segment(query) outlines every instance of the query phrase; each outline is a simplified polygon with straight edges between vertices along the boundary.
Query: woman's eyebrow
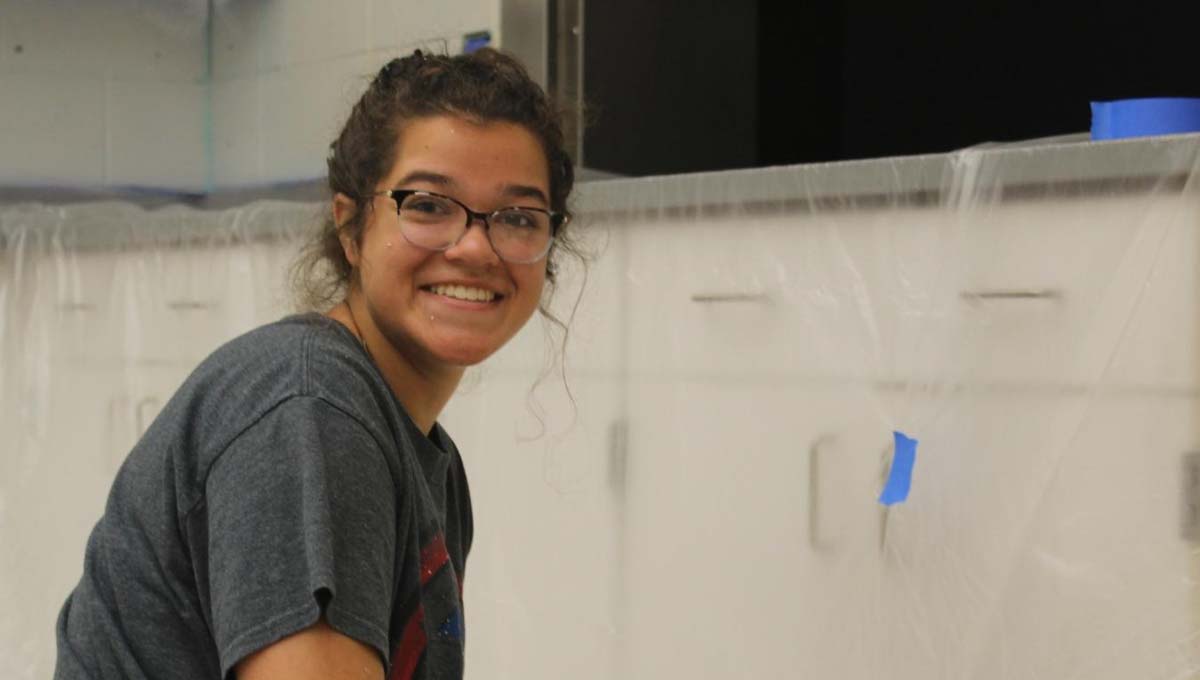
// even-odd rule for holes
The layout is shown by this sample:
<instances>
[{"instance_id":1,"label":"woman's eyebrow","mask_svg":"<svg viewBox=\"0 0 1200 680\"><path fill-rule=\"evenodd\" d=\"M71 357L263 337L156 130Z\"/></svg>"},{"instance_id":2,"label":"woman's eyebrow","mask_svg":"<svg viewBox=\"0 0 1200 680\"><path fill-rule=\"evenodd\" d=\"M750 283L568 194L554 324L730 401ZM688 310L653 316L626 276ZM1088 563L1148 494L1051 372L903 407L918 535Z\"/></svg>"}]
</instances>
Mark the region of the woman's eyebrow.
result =
<instances>
[{"instance_id":1,"label":"woman's eyebrow","mask_svg":"<svg viewBox=\"0 0 1200 680\"><path fill-rule=\"evenodd\" d=\"M421 182L432 184L447 189L456 189L459 185L452 177L428 170L413 170L397 181L396 188L402 188L412 183ZM538 200L546 205L550 204L546 193L536 186L517 184L503 184L500 191L504 196L514 198L529 198Z\"/></svg>"},{"instance_id":2,"label":"woman's eyebrow","mask_svg":"<svg viewBox=\"0 0 1200 680\"><path fill-rule=\"evenodd\" d=\"M458 185L451 177L430 171L422 170L416 170L407 174L397 182L398 188L414 182L423 182L433 184L442 187L454 188Z\"/></svg>"},{"instance_id":3,"label":"woman's eyebrow","mask_svg":"<svg viewBox=\"0 0 1200 680\"><path fill-rule=\"evenodd\" d=\"M516 198L531 198L540 200L542 203L548 205L549 201L545 193L540 189L534 186L513 184L505 184L502 190L504 195Z\"/></svg>"}]
</instances>

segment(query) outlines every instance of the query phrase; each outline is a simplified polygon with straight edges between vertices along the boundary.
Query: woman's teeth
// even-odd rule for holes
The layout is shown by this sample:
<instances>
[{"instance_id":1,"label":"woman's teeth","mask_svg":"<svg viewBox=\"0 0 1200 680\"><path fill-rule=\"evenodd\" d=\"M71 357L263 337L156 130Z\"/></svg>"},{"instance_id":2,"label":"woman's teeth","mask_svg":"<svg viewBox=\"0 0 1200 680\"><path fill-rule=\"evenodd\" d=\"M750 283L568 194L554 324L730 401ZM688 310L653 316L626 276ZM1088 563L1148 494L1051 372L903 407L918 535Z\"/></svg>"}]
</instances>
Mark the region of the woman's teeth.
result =
<instances>
[{"instance_id":1,"label":"woman's teeth","mask_svg":"<svg viewBox=\"0 0 1200 680\"><path fill-rule=\"evenodd\" d=\"M494 292L482 289L457 285L435 285L430 287L430 290L436 294L462 300L472 301L489 302L493 300L496 296Z\"/></svg>"}]
</instances>

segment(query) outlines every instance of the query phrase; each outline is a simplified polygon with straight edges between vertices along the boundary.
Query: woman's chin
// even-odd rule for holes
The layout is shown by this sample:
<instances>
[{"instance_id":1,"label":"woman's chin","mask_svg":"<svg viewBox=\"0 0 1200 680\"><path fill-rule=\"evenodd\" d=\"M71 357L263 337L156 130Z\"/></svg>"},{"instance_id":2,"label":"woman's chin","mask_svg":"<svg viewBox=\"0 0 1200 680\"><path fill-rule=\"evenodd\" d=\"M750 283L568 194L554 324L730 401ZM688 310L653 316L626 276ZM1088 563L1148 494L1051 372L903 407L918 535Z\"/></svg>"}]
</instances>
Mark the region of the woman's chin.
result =
<instances>
[{"instance_id":1,"label":"woman's chin","mask_svg":"<svg viewBox=\"0 0 1200 680\"><path fill-rule=\"evenodd\" d=\"M458 342L439 345L433 354L438 362L447 365L462 368L466 368L480 364L496 352L501 347L494 343L480 342Z\"/></svg>"}]
</instances>

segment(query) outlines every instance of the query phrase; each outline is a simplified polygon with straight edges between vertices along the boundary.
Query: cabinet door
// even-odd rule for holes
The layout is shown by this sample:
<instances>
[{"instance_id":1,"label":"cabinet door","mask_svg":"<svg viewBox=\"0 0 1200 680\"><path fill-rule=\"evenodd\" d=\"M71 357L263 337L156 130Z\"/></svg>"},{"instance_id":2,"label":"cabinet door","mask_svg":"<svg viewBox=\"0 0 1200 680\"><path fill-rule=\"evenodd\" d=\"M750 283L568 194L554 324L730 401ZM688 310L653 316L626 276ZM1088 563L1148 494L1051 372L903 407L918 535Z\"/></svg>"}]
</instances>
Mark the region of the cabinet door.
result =
<instances>
[{"instance_id":1,"label":"cabinet door","mask_svg":"<svg viewBox=\"0 0 1200 680\"><path fill-rule=\"evenodd\" d=\"M678 380L667 383L643 381L632 384L626 553L621 594L626 625L623 650L624 678L663 678L852 677L825 673L830 650L868 642L875 629L854 627L829 635L833 616L840 606L861 617L871 610L848 605L871 585L847 578L846 572L878 559L883 517L876 502L881 486L881 466L892 434L887 424L863 406L858 388L772 383L739 384Z\"/></svg>"},{"instance_id":2,"label":"cabinet door","mask_svg":"<svg viewBox=\"0 0 1200 680\"><path fill-rule=\"evenodd\" d=\"M613 664L619 622L616 613L621 517L620 463L625 408L623 376L618 368L622 356L621 291L621 233L609 234L607 249L591 264L585 288L581 268L569 262L560 270L553 311L566 322L579 299L566 348L567 381L561 374L561 335L536 316L508 345L482 366L470 369L440 420L461 450L472 490L475 519L475 539L464 583L469 638L467 667L480 677L558 680L562 678L605 680L616 676Z\"/></svg>"},{"instance_id":3,"label":"cabinet door","mask_svg":"<svg viewBox=\"0 0 1200 680\"><path fill-rule=\"evenodd\" d=\"M541 424L531 411L527 398L533 379L529 378L492 379L457 396L441 420L461 449L471 488L475 519L475 538L465 577L469 667L485 669L488 678L610 678L615 619L612 611L618 506L608 471L611 428L615 421L619 385L611 381L572 380L577 414L559 389L539 389L540 397L557 396L562 400L545 404Z\"/></svg>"},{"instance_id":4,"label":"cabinet door","mask_svg":"<svg viewBox=\"0 0 1200 680\"><path fill-rule=\"evenodd\" d=\"M945 213L929 209L903 212L832 213L827 215L738 216L691 221L665 221L631 225L629 279L630 372L634 375L681 376L703 375L735 379L787 376L805 379L896 379L937 363L942 356L947 305L959 303L950 278L957 275L946 234L952 227Z\"/></svg>"},{"instance_id":5,"label":"cabinet door","mask_svg":"<svg viewBox=\"0 0 1200 680\"><path fill-rule=\"evenodd\" d=\"M1186 385L1196 378L1194 294L1198 256L1195 225L1200 217L1200 206L1178 198L1139 195L1081 200L1040 201L983 207L961 214L952 232L962 243L957 249L961 272L953 328L954 344L967 352L955 355L954 373L963 381L989 383L1091 384L1113 380L1126 384ZM1154 326L1152 335L1142 330Z\"/></svg>"},{"instance_id":6,"label":"cabinet door","mask_svg":"<svg viewBox=\"0 0 1200 680\"><path fill-rule=\"evenodd\" d=\"M916 214L888 220L879 215L849 215L649 224L631 229L630 413L626 559L621 593L626 627L620 656L628 678L853 677L827 673L861 657L856 650L882 640L880 627L864 625L875 611L874 580L846 577L878 563L887 516L878 505L895 419L909 414L896 380L914 371L931 347L926 329L931 255L893 266L895 253L923 253L916 245L937 236L936 215Z\"/></svg>"}]
</instances>

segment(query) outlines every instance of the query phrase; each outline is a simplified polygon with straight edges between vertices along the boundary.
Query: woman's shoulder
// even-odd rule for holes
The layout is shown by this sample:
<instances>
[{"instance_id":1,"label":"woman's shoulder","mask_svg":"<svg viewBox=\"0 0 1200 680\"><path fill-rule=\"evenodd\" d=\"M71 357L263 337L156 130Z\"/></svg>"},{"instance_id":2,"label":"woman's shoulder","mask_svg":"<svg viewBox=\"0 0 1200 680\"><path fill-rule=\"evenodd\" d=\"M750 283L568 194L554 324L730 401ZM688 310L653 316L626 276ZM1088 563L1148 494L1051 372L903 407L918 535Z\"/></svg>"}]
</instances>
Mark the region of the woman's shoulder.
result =
<instances>
[{"instance_id":1,"label":"woman's shoulder","mask_svg":"<svg viewBox=\"0 0 1200 680\"><path fill-rule=\"evenodd\" d=\"M268 409L293 397L315 397L324 399L349 412L361 411L379 398L380 387L387 389L366 354L350 332L338 322L323 315L311 313L290 316L251 330L229 341L212 352L195 370L185 383L183 391L218 399L232 406L239 404L251 410Z\"/></svg>"},{"instance_id":2,"label":"woman's shoulder","mask_svg":"<svg viewBox=\"0 0 1200 680\"><path fill-rule=\"evenodd\" d=\"M324 315L316 313L305 313L287 316L273 322L257 327L234 338L216 350L213 355L217 357L247 353L252 354L265 350L284 358L295 355L304 349L305 343L316 343L327 347L354 346L353 336L338 322Z\"/></svg>"},{"instance_id":3,"label":"woman's shoulder","mask_svg":"<svg viewBox=\"0 0 1200 680\"><path fill-rule=\"evenodd\" d=\"M331 368L370 364L352 335L338 322L321 314L309 313L289 316L254 329L234 338L215 350L198 366L198 372L235 370L244 378L247 372L274 372L282 370L291 375L301 389L306 378L312 378L314 364Z\"/></svg>"}]
</instances>

